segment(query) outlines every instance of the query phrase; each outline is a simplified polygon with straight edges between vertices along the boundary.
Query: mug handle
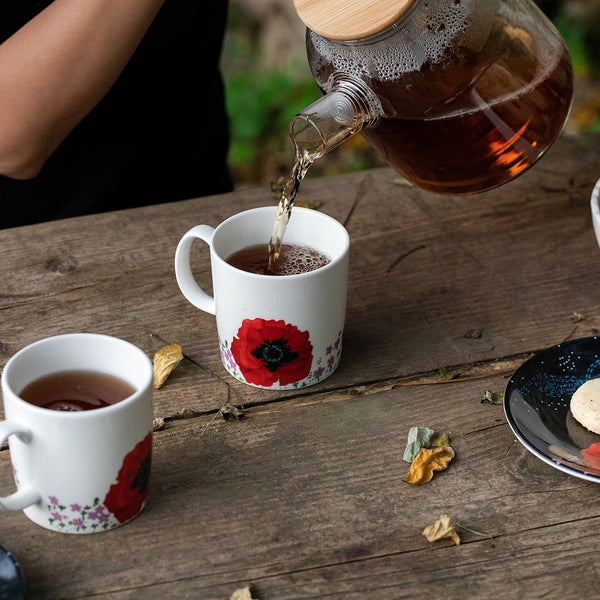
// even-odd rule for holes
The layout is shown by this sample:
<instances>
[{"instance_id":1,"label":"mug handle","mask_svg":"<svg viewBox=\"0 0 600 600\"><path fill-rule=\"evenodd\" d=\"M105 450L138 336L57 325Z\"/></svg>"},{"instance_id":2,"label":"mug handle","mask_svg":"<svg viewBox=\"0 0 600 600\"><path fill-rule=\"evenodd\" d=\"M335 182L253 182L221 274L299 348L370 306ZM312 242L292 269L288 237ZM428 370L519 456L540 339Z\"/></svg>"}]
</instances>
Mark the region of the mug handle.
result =
<instances>
[{"instance_id":1,"label":"mug handle","mask_svg":"<svg viewBox=\"0 0 600 600\"><path fill-rule=\"evenodd\" d=\"M39 493L29 486L22 486L19 490L8 496L4 497L0 497L0 509L9 510L21 510L31 505L36 503L41 499ZM20 425L6 421L0 421L0 444L6 440L10 435L15 434L19 439L25 443L31 442L31 432L27 429Z\"/></svg>"},{"instance_id":2,"label":"mug handle","mask_svg":"<svg viewBox=\"0 0 600 600\"><path fill-rule=\"evenodd\" d=\"M201 289L197 283L192 273L190 262L190 255L192 244L195 239L200 239L210 245L215 229L207 225L198 225L187 232L181 239L177 247L175 257L175 269L176 279L180 289L185 298L192 304L198 308L214 315L215 313L215 303L214 298Z\"/></svg>"}]
</instances>

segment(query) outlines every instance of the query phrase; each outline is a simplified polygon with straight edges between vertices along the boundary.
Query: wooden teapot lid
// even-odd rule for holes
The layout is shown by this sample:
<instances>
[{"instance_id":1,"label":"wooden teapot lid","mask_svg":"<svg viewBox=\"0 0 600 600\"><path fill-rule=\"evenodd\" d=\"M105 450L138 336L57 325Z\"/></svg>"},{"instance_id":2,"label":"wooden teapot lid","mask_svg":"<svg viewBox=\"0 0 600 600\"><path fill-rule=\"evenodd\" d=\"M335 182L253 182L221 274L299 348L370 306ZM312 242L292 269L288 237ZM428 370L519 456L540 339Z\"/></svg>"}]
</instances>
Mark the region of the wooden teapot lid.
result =
<instances>
[{"instance_id":1,"label":"wooden teapot lid","mask_svg":"<svg viewBox=\"0 0 600 600\"><path fill-rule=\"evenodd\" d=\"M294 0L294 6L299 17L309 29L322 36L330 39L345 40L356 40L365 38L381 31L395 22L405 13L416 0Z\"/></svg>"}]
</instances>

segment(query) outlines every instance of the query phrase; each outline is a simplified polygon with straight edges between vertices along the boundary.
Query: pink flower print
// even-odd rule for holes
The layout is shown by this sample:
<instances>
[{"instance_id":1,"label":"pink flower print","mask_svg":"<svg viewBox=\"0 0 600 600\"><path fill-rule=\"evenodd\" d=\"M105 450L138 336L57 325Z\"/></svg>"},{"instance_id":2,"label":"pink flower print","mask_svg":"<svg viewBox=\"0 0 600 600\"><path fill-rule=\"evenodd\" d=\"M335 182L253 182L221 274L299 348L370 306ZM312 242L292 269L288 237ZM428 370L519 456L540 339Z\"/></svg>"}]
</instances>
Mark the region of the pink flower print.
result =
<instances>
[{"instance_id":1,"label":"pink flower print","mask_svg":"<svg viewBox=\"0 0 600 600\"><path fill-rule=\"evenodd\" d=\"M99 519L102 515L102 511L103 507L102 506L98 506L93 510L89 511L87 515L88 519L94 520Z\"/></svg>"},{"instance_id":2,"label":"pink flower print","mask_svg":"<svg viewBox=\"0 0 600 600\"><path fill-rule=\"evenodd\" d=\"M50 504L54 505L58 505L59 504L59 500L54 496L49 496L49 500Z\"/></svg>"},{"instance_id":3,"label":"pink flower print","mask_svg":"<svg viewBox=\"0 0 600 600\"><path fill-rule=\"evenodd\" d=\"M229 365L230 369L236 369L237 367L234 358L230 349L224 350L222 355Z\"/></svg>"},{"instance_id":4,"label":"pink flower print","mask_svg":"<svg viewBox=\"0 0 600 600\"><path fill-rule=\"evenodd\" d=\"M72 522L74 526L79 527L83 526L83 520L80 518L74 518Z\"/></svg>"},{"instance_id":5,"label":"pink flower print","mask_svg":"<svg viewBox=\"0 0 600 600\"><path fill-rule=\"evenodd\" d=\"M100 523L107 523L109 520L109 514L104 512L101 512L97 511L97 516L99 524Z\"/></svg>"},{"instance_id":6,"label":"pink flower print","mask_svg":"<svg viewBox=\"0 0 600 600\"><path fill-rule=\"evenodd\" d=\"M313 373L313 377L317 378L315 379L320 379L324 372L324 368L322 367L318 367Z\"/></svg>"},{"instance_id":7,"label":"pink flower print","mask_svg":"<svg viewBox=\"0 0 600 600\"><path fill-rule=\"evenodd\" d=\"M328 359L327 363L329 367L332 367L334 362L335 362L335 358L333 356Z\"/></svg>"},{"instance_id":8,"label":"pink flower print","mask_svg":"<svg viewBox=\"0 0 600 600\"><path fill-rule=\"evenodd\" d=\"M81 512L81 506L78 504L71 504L70 507L71 512Z\"/></svg>"},{"instance_id":9,"label":"pink flower print","mask_svg":"<svg viewBox=\"0 0 600 600\"><path fill-rule=\"evenodd\" d=\"M98 520L98 523L105 523L108 521L109 515L106 511L105 505L101 504L92 510L88 513L88 519Z\"/></svg>"},{"instance_id":10,"label":"pink flower print","mask_svg":"<svg viewBox=\"0 0 600 600\"><path fill-rule=\"evenodd\" d=\"M337 350L339 347L339 346L341 339L339 336L338 338L334 344L334 348Z\"/></svg>"},{"instance_id":11,"label":"pink flower print","mask_svg":"<svg viewBox=\"0 0 600 600\"><path fill-rule=\"evenodd\" d=\"M52 512L51 515L53 519L60 522L63 520L63 517L60 513L56 512Z\"/></svg>"},{"instance_id":12,"label":"pink flower print","mask_svg":"<svg viewBox=\"0 0 600 600\"><path fill-rule=\"evenodd\" d=\"M333 347L330 345L329 345L326 350L326 355L330 355L332 351Z\"/></svg>"}]
</instances>

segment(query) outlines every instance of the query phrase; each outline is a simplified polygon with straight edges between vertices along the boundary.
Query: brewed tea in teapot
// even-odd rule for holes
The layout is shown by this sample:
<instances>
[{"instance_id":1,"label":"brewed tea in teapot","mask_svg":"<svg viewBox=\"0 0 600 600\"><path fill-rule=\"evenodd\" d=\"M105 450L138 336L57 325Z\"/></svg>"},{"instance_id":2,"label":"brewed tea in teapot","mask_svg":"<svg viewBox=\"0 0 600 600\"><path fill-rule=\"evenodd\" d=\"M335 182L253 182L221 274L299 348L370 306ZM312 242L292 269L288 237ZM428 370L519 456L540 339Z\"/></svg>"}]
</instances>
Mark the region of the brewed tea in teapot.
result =
<instances>
[{"instance_id":1,"label":"brewed tea in teapot","mask_svg":"<svg viewBox=\"0 0 600 600\"><path fill-rule=\"evenodd\" d=\"M569 53L559 33L532 0L293 0L298 14L307 26L307 53L311 71L324 96L292 118L289 131L296 148L296 163L278 211L285 223L299 183L312 162L358 131L390 164L411 183L425 189L445 194L474 194L503 184L529 168L553 142L566 122L572 99L572 68ZM271 245L275 244L283 227L275 225Z\"/></svg>"},{"instance_id":2,"label":"brewed tea in teapot","mask_svg":"<svg viewBox=\"0 0 600 600\"><path fill-rule=\"evenodd\" d=\"M555 28L531 0L385 0L366 3L349 0L342 4L333 0L295 0L299 16L308 19L307 52L312 74L324 93L336 95L339 88L344 96L357 96L365 107L349 111L344 100L320 110L320 100L292 120L291 133L300 151L316 127L327 145L328 120L353 118L351 134L360 129L363 136L402 175L419 187L446 194L465 194L483 191L508 181L534 163L555 139L567 119L572 97L572 66L567 48ZM396 20L379 32L367 19L371 12L386 8ZM326 23L324 13L327 5L337 4L335 19Z\"/></svg>"}]
</instances>

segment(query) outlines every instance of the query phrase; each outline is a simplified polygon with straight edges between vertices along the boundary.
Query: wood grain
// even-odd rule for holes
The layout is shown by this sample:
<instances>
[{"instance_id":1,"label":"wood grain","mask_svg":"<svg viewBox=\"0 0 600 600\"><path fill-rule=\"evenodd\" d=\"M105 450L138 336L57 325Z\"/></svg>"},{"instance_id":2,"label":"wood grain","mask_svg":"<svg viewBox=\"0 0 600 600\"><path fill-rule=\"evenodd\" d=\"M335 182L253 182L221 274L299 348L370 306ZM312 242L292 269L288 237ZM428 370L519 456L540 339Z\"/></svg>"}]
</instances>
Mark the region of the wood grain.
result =
<instances>
[{"instance_id":1,"label":"wood grain","mask_svg":"<svg viewBox=\"0 0 600 600\"><path fill-rule=\"evenodd\" d=\"M351 276L342 365L334 375L315 387L296 392L272 392L251 388L231 379L219 362L214 319L189 305L177 290L172 264L176 243L186 230L201 222L215 225L238 210L271 203L267 189L246 190L222 196L0 231L0 368L17 349L41 337L72 331L93 331L124 337L152 355L162 344L178 342L186 358L155 397L155 415L167 418L166 429L156 432L150 501L140 516L126 526L105 534L70 537L35 527L22 513L0 512L0 543L10 549L24 567L30 598L162 598L227 599L236 588L251 584L258 600L422 598L578 598L595 595L599 583L591 562L599 546L600 520L595 484L558 472L529 454L513 437L500 406L481 403L486 390L502 392L510 374L533 353L564 340L595 334L600 330L600 251L592 229L589 208L590 191L600 174L599 134L561 138L539 164L510 184L476 197L454 198L434 195L399 183L395 172L385 169L305 181L298 200L321 203L320 209L345 223L351 235ZM401 460L409 427L422 424L450 434L457 458L427 486L413 487L403 481L409 465ZM444 512L455 522L463 544L428 543L420 532ZM13 490L9 450L0 450L0 491ZM198 245L194 268L199 281L210 282L208 253ZM225 421L217 411L227 400L245 409L243 421ZM454 377L449 381L440 376L440 366ZM586 318L573 324L574 310Z\"/></svg>"},{"instance_id":2,"label":"wood grain","mask_svg":"<svg viewBox=\"0 0 600 600\"><path fill-rule=\"evenodd\" d=\"M415 0L294 0L294 6L299 17L309 29L329 39L342 40L356 40L365 38L380 32L394 23L409 9Z\"/></svg>"}]
</instances>

